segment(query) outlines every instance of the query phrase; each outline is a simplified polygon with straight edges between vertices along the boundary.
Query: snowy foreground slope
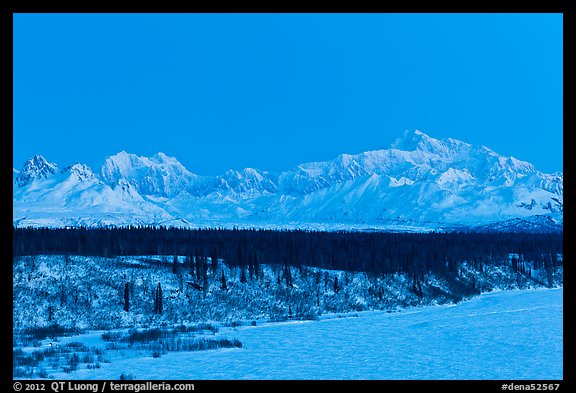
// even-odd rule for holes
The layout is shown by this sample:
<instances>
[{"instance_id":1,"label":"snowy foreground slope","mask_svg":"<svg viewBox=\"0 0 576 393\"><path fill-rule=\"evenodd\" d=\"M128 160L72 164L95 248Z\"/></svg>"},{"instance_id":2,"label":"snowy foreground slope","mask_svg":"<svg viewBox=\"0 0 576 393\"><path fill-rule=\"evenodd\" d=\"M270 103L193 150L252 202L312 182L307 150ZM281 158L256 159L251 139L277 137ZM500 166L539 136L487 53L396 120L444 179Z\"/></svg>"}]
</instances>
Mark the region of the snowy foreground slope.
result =
<instances>
[{"instance_id":1,"label":"snowy foreground slope","mask_svg":"<svg viewBox=\"0 0 576 393\"><path fill-rule=\"evenodd\" d=\"M115 358L96 369L81 368L69 373L57 372L52 375L58 379L118 379L120 375L141 379L220 379L231 380L254 379L313 379L392 380L419 379L423 380L452 379L560 380L563 376L563 364L562 289L541 289L537 290L508 291L486 294L456 305L430 306L393 312L371 311L327 316L316 321L295 321L257 324L222 329L215 336L234 338L243 343L242 348L189 352L171 352L159 358L128 351L123 357ZM62 339L60 345L77 342L98 348L105 348L108 343L100 338L100 331Z\"/></svg>"},{"instance_id":2,"label":"snowy foreground slope","mask_svg":"<svg viewBox=\"0 0 576 393\"><path fill-rule=\"evenodd\" d=\"M424 274L415 288L411 277L403 273L376 276L361 272L348 272L300 266L261 265L259 274L242 280L242 268L220 263L217 271L210 271L201 289L193 285L193 275L186 269L174 269L173 258L160 256L117 257L113 258L51 255L16 257L13 262L14 375L19 378L118 379L121 375L144 379L465 379L560 379L562 375L562 290L543 290L562 287L563 271L561 264L552 268L538 267L529 261L521 262L522 268L514 270L511 261L482 265L462 262L454 274ZM156 312L158 295L162 300L162 312ZM126 295L129 299L129 311L124 308ZM76 335L62 337L65 332Z\"/></svg>"},{"instance_id":3,"label":"snowy foreground slope","mask_svg":"<svg viewBox=\"0 0 576 393\"><path fill-rule=\"evenodd\" d=\"M213 352L177 353L169 354L161 359L146 358L119 361L94 373L87 371L77 374L73 378L114 378L123 371L130 371L134 377L192 379L512 379L562 379L562 289L552 290L514 291L488 294L454 306L428 307L394 313L372 312L359 313L352 317L336 318L313 321L241 327L225 334L238 338L245 346L241 349L230 349Z\"/></svg>"},{"instance_id":4,"label":"snowy foreground slope","mask_svg":"<svg viewBox=\"0 0 576 393\"><path fill-rule=\"evenodd\" d=\"M387 149L366 152L354 155L343 154L330 161L306 163L281 173L273 173L251 168L239 171L231 170L219 176L199 176L189 171L174 158L159 153L149 158L123 152L107 158L97 172L80 163L62 168L38 155L27 161L22 170L13 172L13 221L15 226L89 226L143 224L200 227L204 226L333 229L380 229L422 230L473 227L488 230L560 230L563 218L563 176L561 172L546 174L539 171L530 163L502 156L483 146L476 146L450 138L442 140L434 139L419 131L408 131Z\"/></svg>"},{"instance_id":5,"label":"snowy foreground slope","mask_svg":"<svg viewBox=\"0 0 576 393\"><path fill-rule=\"evenodd\" d=\"M488 294L454 306L427 307L393 313L375 312L363 312L340 318L323 319L319 321L293 322L240 327L235 330L220 333L240 339L244 348L188 353L170 353L160 359L148 357L120 360L94 371L84 370L73 375L58 375L58 378L112 379L123 373L131 373L135 378L172 379L445 379L531 379L535 380L562 379L563 370L562 289L497 292Z\"/></svg>"}]
</instances>

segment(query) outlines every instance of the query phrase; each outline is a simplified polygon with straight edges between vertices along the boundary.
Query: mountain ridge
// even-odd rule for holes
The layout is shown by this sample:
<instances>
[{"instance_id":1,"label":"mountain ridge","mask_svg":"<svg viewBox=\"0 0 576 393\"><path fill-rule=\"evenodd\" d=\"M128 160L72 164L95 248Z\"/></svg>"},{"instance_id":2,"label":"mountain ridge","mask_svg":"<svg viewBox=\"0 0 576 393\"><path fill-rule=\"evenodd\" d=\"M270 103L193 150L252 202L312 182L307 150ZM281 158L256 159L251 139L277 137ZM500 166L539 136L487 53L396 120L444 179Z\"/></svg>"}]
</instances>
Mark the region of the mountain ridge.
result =
<instances>
[{"instance_id":1,"label":"mountain ridge","mask_svg":"<svg viewBox=\"0 0 576 393\"><path fill-rule=\"evenodd\" d=\"M426 230L465 226L480 227L517 218L545 216L560 226L563 220L563 172L548 174L538 171L531 163L499 155L485 146L476 146L451 138L435 139L418 130L406 131L387 148L354 154L341 154L329 161L303 163L291 169L280 172L269 172L255 168L228 171L218 176L201 176L189 171L175 158L160 152L150 157L143 157L123 151L107 158L96 172L84 164L77 163L58 172L58 166L37 155L27 161L21 171L13 170L14 224L36 226L48 223L53 226L75 225L79 222L90 225L118 225L137 224L191 226L285 226L355 228L372 227L393 228L412 227ZM48 205L58 206L63 201L66 209L40 209L43 214L33 208ZM59 178L66 170L75 176L75 180ZM65 188L66 181L79 183Z\"/></svg>"}]
</instances>

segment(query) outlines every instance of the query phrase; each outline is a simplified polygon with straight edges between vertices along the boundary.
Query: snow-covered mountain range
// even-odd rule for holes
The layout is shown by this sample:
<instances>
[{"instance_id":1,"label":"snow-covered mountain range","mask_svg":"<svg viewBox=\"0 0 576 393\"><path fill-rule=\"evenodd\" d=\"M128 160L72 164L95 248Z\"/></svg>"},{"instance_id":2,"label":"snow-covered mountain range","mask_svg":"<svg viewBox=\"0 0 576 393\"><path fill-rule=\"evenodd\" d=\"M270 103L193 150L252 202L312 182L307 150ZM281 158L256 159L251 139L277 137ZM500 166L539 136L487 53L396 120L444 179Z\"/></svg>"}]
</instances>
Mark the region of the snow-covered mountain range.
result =
<instances>
[{"instance_id":1,"label":"snow-covered mountain range","mask_svg":"<svg viewBox=\"0 0 576 393\"><path fill-rule=\"evenodd\" d=\"M36 156L27 161L21 170L13 169L13 221L15 226L87 226L145 224L201 227L205 226L331 229L383 229L422 230L476 227L489 230L560 230L563 220L563 173L546 174L536 170L532 164L510 157L504 157L484 146L475 146L452 138L437 140L419 131L407 131L388 148L353 155L343 154L330 161L306 163L280 173L272 173L256 169L230 170L219 176L200 176L189 171L175 158L159 153L151 157L142 157L124 152L108 157L97 171L79 163L61 168L40 156Z\"/></svg>"}]
</instances>

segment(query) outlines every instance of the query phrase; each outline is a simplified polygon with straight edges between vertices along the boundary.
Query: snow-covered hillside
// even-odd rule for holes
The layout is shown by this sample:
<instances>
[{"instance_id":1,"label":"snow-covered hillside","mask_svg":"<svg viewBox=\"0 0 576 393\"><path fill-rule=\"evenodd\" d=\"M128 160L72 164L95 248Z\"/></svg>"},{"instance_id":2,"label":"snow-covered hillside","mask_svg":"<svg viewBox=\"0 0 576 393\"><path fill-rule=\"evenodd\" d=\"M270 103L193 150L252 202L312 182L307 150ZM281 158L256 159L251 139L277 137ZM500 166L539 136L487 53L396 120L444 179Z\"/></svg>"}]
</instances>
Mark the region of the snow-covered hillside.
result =
<instances>
[{"instance_id":1,"label":"snow-covered hillside","mask_svg":"<svg viewBox=\"0 0 576 393\"><path fill-rule=\"evenodd\" d=\"M456 302L492 290L520 289L562 286L563 280L563 269L561 265L552 268L538 267L531 261L523 261L525 273L514 271L512 259L489 264L463 262L454 274L424 274L417 280L407 272L376 276L363 272L329 270L304 266L287 268L281 265L261 265L258 274L247 274L244 268L219 262L217 268L208 270L205 281L195 276L194 271L185 264L186 258L178 257L178 269L174 271L173 256L142 256L109 258L77 256L40 255L14 258L13 271L13 324L20 329L55 324L84 329L104 329L153 325L161 322L180 323L211 321L313 319L325 313L389 309ZM163 288L164 310L160 317L153 312L155 289L159 282ZM123 311L125 283L130 289L130 312Z\"/></svg>"},{"instance_id":2,"label":"snow-covered hillside","mask_svg":"<svg viewBox=\"0 0 576 393\"><path fill-rule=\"evenodd\" d=\"M327 378L381 379L386 378L557 378L561 364L561 300L550 310L537 297L520 304L499 303L498 297L478 297L470 303L460 302L483 292L517 289L560 287L563 281L563 267L539 268L530 260L522 261L523 269L514 271L514 254L510 259L488 264L463 262L453 275L424 274L416 283L409 274L399 273L377 276L362 272L327 270L305 266L287 268L280 265L261 265L258 274L242 276L242 268L221 263L209 268L205 279L198 280L183 258L178 256L175 270L172 256L148 256L108 258L79 256L42 255L14 258L13 265L14 373L19 377L71 379L118 378L122 372L146 379ZM217 327L222 330L214 336L199 335L197 339L240 339L243 352L236 348L201 353L179 348L175 337L141 347L127 346L126 342L103 341L103 332L112 337L151 329L189 331L191 326ZM57 332L85 330L90 331L80 336L62 338ZM355 319L350 324L337 322L344 312ZM163 307L161 314L154 311L159 292ZM471 366L467 358L485 363L487 367ZM423 307L423 306L460 303L457 307ZM508 291L506 297L522 296L523 291ZM458 307L463 307L463 313L451 314ZM212 364L204 370L202 359ZM466 306L479 303L485 304L480 308ZM179 343L189 337L177 337ZM300 330L307 325L313 330ZM222 368L222 363L235 366ZM254 364L253 368L238 365Z\"/></svg>"},{"instance_id":3,"label":"snow-covered hillside","mask_svg":"<svg viewBox=\"0 0 576 393\"><path fill-rule=\"evenodd\" d=\"M388 148L353 155L343 154L330 161L306 163L281 173L271 173L256 169L231 170L217 177L200 176L190 172L174 158L159 153L149 158L123 152L107 158L101 168L95 172L80 163L60 170L56 165L37 155L25 163L23 169L13 173L13 223L18 226L40 226L154 224L181 226L302 227L321 229L437 229L479 226L488 230L506 230L509 220L516 220L515 229L521 229L525 221L529 230L559 230L563 221L563 174L559 172L552 174L541 173L531 164L512 157L504 157L483 146L476 146L449 138L438 141L419 131L407 131Z\"/></svg>"}]
</instances>

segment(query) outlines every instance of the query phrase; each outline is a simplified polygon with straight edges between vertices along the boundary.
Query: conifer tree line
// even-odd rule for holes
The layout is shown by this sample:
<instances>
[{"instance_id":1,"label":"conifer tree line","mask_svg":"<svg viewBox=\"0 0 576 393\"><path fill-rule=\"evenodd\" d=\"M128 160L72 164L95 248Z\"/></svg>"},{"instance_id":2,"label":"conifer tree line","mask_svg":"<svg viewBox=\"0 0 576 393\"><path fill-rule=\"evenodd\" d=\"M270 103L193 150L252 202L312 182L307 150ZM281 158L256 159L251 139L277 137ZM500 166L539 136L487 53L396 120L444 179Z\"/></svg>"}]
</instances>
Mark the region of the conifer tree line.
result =
<instances>
[{"instance_id":1,"label":"conifer tree line","mask_svg":"<svg viewBox=\"0 0 576 393\"><path fill-rule=\"evenodd\" d=\"M284 272L301 265L330 269L387 274L399 272L418 274L426 272L439 273L456 272L459 263L466 261L479 265L508 263L510 254L515 254L514 267L518 270L526 269L521 261L534 262L533 268L548 268L562 264L562 259L557 256L563 254L563 233L482 233L476 232L422 233L366 232L328 232L297 230L186 229L176 228L138 226L105 228L13 228L13 256L44 254L82 255L106 257L148 255L187 256L185 264L198 283L205 281L207 269L217 272L219 261L241 268L241 280L258 277L261 263L281 265ZM182 268L174 256L172 267L175 274ZM220 286L227 287L226 278L222 277ZM129 297L125 306L129 308Z\"/></svg>"}]
</instances>

